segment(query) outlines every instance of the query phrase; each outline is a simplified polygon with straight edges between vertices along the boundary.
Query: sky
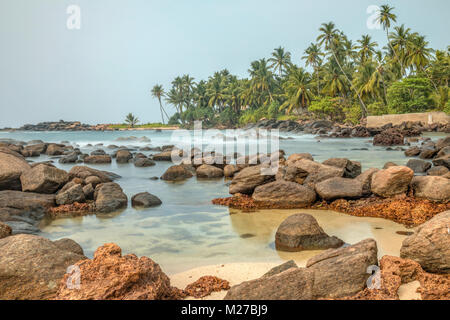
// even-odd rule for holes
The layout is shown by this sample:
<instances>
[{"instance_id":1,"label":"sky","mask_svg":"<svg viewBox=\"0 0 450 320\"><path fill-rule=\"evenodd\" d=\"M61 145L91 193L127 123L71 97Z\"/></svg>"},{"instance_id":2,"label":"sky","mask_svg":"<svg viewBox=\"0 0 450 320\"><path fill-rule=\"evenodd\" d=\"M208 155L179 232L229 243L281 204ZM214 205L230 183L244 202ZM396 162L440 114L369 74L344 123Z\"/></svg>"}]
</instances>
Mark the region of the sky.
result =
<instances>
[{"instance_id":1,"label":"sky","mask_svg":"<svg viewBox=\"0 0 450 320\"><path fill-rule=\"evenodd\" d=\"M122 123L127 113L132 112L144 123L161 121L158 101L150 96L150 89L156 84L162 84L167 90L174 77L188 73L197 80L206 79L214 72L225 68L241 77L246 77L251 61L269 57L274 48L281 46L292 53L293 62L303 66L301 58L306 47L317 38L321 23L332 21L355 42L363 34L369 34L383 47L386 43L385 31L367 27L367 21L371 15L367 10L369 6L387 4L395 7L399 23L427 36L430 46L436 49L445 49L449 44L450 18L450 1L444 0L185 0L0 0L0 127L17 127L27 123L66 120L92 124L103 123ZM80 10L79 20L73 20L73 12L67 14L67 8L75 4ZM68 21L70 26L78 26L72 22L80 21L80 28L68 29ZM174 109L168 104L166 108L171 115Z\"/></svg>"}]
</instances>

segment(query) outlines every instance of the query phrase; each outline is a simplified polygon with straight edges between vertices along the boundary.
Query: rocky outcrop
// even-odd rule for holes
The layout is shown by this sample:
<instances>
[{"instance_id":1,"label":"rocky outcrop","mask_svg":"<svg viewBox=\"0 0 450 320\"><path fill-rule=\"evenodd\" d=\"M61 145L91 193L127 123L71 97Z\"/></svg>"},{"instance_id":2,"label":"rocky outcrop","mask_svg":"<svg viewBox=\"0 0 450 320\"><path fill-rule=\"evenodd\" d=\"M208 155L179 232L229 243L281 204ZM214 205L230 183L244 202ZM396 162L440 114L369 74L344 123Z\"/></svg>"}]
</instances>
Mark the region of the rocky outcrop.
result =
<instances>
[{"instance_id":1,"label":"rocky outcrop","mask_svg":"<svg viewBox=\"0 0 450 320\"><path fill-rule=\"evenodd\" d=\"M63 170L48 166L44 164L41 164L23 173L20 178L22 186L22 191L30 192L50 194L54 193L69 181L69 177L68 173Z\"/></svg>"},{"instance_id":2,"label":"rocky outcrop","mask_svg":"<svg viewBox=\"0 0 450 320\"><path fill-rule=\"evenodd\" d=\"M22 190L20 179L20 176L31 168L29 164L22 158L13 155L8 153L0 152L0 190Z\"/></svg>"},{"instance_id":3,"label":"rocky outcrop","mask_svg":"<svg viewBox=\"0 0 450 320\"><path fill-rule=\"evenodd\" d=\"M386 169L384 169L377 172L372 176L371 189L373 193L383 197L389 197L404 193L408 190L408 187L414 175L414 171L409 168L404 166L393 166Z\"/></svg>"},{"instance_id":4,"label":"rocky outcrop","mask_svg":"<svg viewBox=\"0 0 450 320\"><path fill-rule=\"evenodd\" d=\"M202 164L204 165L199 166L196 171L196 176L199 178L203 178L207 179L214 178L220 178L224 176L224 171L221 169L215 166L206 164Z\"/></svg>"},{"instance_id":5,"label":"rocky outcrop","mask_svg":"<svg viewBox=\"0 0 450 320\"><path fill-rule=\"evenodd\" d=\"M411 184L413 191L415 197L439 202L446 202L450 201L450 180L446 178L437 176L417 176L412 179Z\"/></svg>"},{"instance_id":6,"label":"rocky outcrop","mask_svg":"<svg viewBox=\"0 0 450 320\"><path fill-rule=\"evenodd\" d=\"M306 268L292 268L272 276L244 282L231 288L226 295L225 300L292 300L335 299L353 295L365 288L368 277L367 268L372 265L377 265L377 249L376 242L370 238L351 246L337 249L330 249L310 259Z\"/></svg>"},{"instance_id":7,"label":"rocky outcrop","mask_svg":"<svg viewBox=\"0 0 450 320\"><path fill-rule=\"evenodd\" d=\"M318 183L315 186L315 190L319 196L323 199L327 201L338 199L353 199L362 197L363 193L363 186L361 182L355 179L335 177Z\"/></svg>"},{"instance_id":8,"label":"rocky outcrop","mask_svg":"<svg viewBox=\"0 0 450 320\"><path fill-rule=\"evenodd\" d=\"M157 206L162 204L162 201L157 197L147 192L145 192L134 195L131 200L132 204L133 207L138 208L147 208Z\"/></svg>"},{"instance_id":9,"label":"rocky outcrop","mask_svg":"<svg viewBox=\"0 0 450 320\"><path fill-rule=\"evenodd\" d=\"M242 193L243 194L252 194L256 187L272 181L276 178L272 175L269 175L264 172L264 169L268 169L268 165L257 165L244 168L238 173L234 177L230 185L229 190L230 194Z\"/></svg>"},{"instance_id":10,"label":"rocky outcrop","mask_svg":"<svg viewBox=\"0 0 450 320\"><path fill-rule=\"evenodd\" d=\"M59 205L63 205L72 204L76 202L84 202L85 200L85 194L83 190L83 188L80 184L76 184L71 187L63 192L57 194L55 199L57 204Z\"/></svg>"},{"instance_id":11,"label":"rocky outcrop","mask_svg":"<svg viewBox=\"0 0 450 320\"><path fill-rule=\"evenodd\" d=\"M97 185L95 189L94 197L95 203L95 208L96 212L103 213L108 213L116 211L127 207L128 199L126 195L123 192L122 188L116 183L111 182Z\"/></svg>"},{"instance_id":12,"label":"rocky outcrop","mask_svg":"<svg viewBox=\"0 0 450 320\"><path fill-rule=\"evenodd\" d=\"M330 158L332 159L325 160L322 164L339 168L343 168L344 170L344 178L355 178L361 174L361 163L344 158Z\"/></svg>"},{"instance_id":13,"label":"rocky outcrop","mask_svg":"<svg viewBox=\"0 0 450 320\"><path fill-rule=\"evenodd\" d=\"M79 261L87 258L81 253L72 251L62 247L47 239L38 236L21 234L10 236L0 240L0 299L13 300L39 300L50 299L54 297L61 279L66 272L67 268Z\"/></svg>"},{"instance_id":14,"label":"rocky outcrop","mask_svg":"<svg viewBox=\"0 0 450 320\"><path fill-rule=\"evenodd\" d=\"M332 236L333 237L328 236L319 225L314 217L308 214L299 213L291 216L284 220L278 228L275 237L275 244L277 249L283 251L290 251L317 250L333 248L337 248L343 245L345 243L336 237Z\"/></svg>"},{"instance_id":15,"label":"rocky outcrop","mask_svg":"<svg viewBox=\"0 0 450 320\"><path fill-rule=\"evenodd\" d=\"M95 253L93 259L81 261L74 265L80 269L81 280L81 285L80 289L74 290L67 287L67 282L70 281L70 274L66 274L59 284L56 299L61 300L160 300L171 296L172 290L169 279L163 272L157 263L146 257L139 258L133 254L122 256L121 249L115 244L110 243L98 248Z\"/></svg>"},{"instance_id":16,"label":"rocky outcrop","mask_svg":"<svg viewBox=\"0 0 450 320\"><path fill-rule=\"evenodd\" d=\"M448 229L450 225L450 210L437 215L430 220L419 226L415 233L404 240L400 252L401 257L413 260L419 263L423 269L429 272L450 274L450 245Z\"/></svg>"},{"instance_id":17,"label":"rocky outcrop","mask_svg":"<svg viewBox=\"0 0 450 320\"><path fill-rule=\"evenodd\" d=\"M392 128L384 131L379 134L375 135L373 141L373 145L378 146L386 146L399 145L403 145L404 143L404 136L401 132L401 131L397 129Z\"/></svg>"},{"instance_id":18,"label":"rocky outcrop","mask_svg":"<svg viewBox=\"0 0 450 320\"><path fill-rule=\"evenodd\" d=\"M269 204L275 205L278 207L287 207L285 208L293 207L300 208L310 206L316 199L316 193L311 189L296 183L281 180L272 182L256 187L252 196L255 201L263 202Z\"/></svg>"},{"instance_id":19,"label":"rocky outcrop","mask_svg":"<svg viewBox=\"0 0 450 320\"><path fill-rule=\"evenodd\" d=\"M193 175L191 171L184 165L173 165L167 169L161 177L162 180L171 181L180 181L188 179L192 177Z\"/></svg>"}]
</instances>

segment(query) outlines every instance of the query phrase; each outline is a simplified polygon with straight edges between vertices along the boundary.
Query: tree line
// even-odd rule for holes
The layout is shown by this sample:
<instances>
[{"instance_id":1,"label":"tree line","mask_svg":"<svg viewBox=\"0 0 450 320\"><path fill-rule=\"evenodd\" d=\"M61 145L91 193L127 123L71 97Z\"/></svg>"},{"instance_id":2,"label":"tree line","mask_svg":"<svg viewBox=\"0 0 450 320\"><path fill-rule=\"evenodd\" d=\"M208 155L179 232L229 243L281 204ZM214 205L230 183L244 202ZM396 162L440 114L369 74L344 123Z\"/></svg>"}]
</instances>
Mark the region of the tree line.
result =
<instances>
[{"instance_id":1,"label":"tree line","mask_svg":"<svg viewBox=\"0 0 450 320\"><path fill-rule=\"evenodd\" d=\"M387 45L382 47L367 34L353 42L332 22L321 24L317 39L305 50L301 60L303 66L298 65L292 61L291 53L280 47L275 49L268 59L264 58L251 62L247 78L240 78L232 74L226 69L216 72L206 80L197 81L189 75L176 77L167 91L160 85L155 85L151 91L152 96L158 99L163 123L165 118L172 124L192 125L194 120L202 120L205 125L231 127L257 121L262 118L273 119L299 119L326 118L334 121L356 123L368 115L378 115L390 113L421 112L431 110L442 110L450 113L448 82L450 74L450 45L444 51L431 49L425 36L413 31L404 25L394 25L397 21L393 6L383 5L378 15L378 21L386 32ZM163 105L163 101L175 108L175 114L169 117Z\"/></svg>"}]
</instances>

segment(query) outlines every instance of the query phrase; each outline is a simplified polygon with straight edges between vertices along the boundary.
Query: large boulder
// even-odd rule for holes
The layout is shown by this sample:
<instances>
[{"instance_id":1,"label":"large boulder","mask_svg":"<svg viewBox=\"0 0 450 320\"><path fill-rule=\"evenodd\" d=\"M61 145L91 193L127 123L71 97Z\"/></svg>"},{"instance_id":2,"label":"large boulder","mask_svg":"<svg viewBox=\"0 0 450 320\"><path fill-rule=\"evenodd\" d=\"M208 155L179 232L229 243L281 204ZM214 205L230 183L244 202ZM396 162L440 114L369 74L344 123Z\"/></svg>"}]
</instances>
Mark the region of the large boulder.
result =
<instances>
[{"instance_id":1,"label":"large boulder","mask_svg":"<svg viewBox=\"0 0 450 320\"><path fill-rule=\"evenodd\" d=\"M316 183L335 177L343 177L345 172L344 168L326 165L306 159L301 160L297 161L292 165L297 167L297 171L296 176L298 178L305 174L306 178L304 180L303 184L308 186L313 189Z\"/></svg>"},{"instance_id":2,"label":"large boulder","mask_svg":"<svg viewBox=\"0 0 450 320\"><path fill-rule=\"evenodd\" d=\"M405 156L410 157L417 156L419 155L421 151L419 147L415 146L410 148L409 148L404 152Z\"/></svg>"},{"instance_id":3,"label":"large boulder","mask_svg":"<svg viewBox=\"0 0 450 320\"><path fill-rule=\"evenodd\" d=\"M333 236L331 237L327 235L319 225L314 217L308 214L300 213L291 216L284 220L278 228L275 237L275 245L278 250L287 251L317 250L341 247L344 243L343 241Z\"/></svg>"},{"instance_id":4,"label":"large boulder","mask_svg":"<svg viewBox=\"0 0 450 320\"><path fill-rule=\"evenodd\" d=\"M65 205L72 204L76 202L80 203L85 201L85 193L83 192L83 188L80 184L76 184L71 187L63 192L57 194L55 199L57 204L60 205Z\"/></svg>"},{"instance_id":5,"label":"large boulder","mask_svg":"<svg viewBox=\"0 0 450 320\"><path fill-rule=\"evenodd\" d=\"M95 211L102 213L108 213L116 211L120 209L126 208L128 202L128 198L123 192L122 188L116 183L111 182L97 185L95 189L94 197L95 203Z\"/></svg>"},{"instance_id":6,"label":"large boulder","mask_svg":"<svg viewBox=\"0 0 450 320\"><path fill-rule=\"evenodd\" d=\"M75 163L78 159L78 154L76 152L72 152L67 155L66 155L59 159L59 163L66 164L71 163Z\"/></svg>"},{"instance_id":7,"label":"large boulder","mask_svg":"<svg viewBox=\"0 0 450 320\"><path fill-rule=\"evenodd\" d=\"M274 180L275 179L274 175L266 174L265 170L269 169L267 165L257 165L244 168L240 172L236 174L231 182L229 189L230 194L242 193L243 194L252 194L257 186L265 184Z\"/></svg>"},{"instance_id":8,"label":"large boulder","mask_svg":"<svg viewBox=\"0 0 450 320\"><path fill-rule=\"evenodd\" d=\"M77 262L87 258L82 254L62 248L50 240L38 236L21 234L10 236L0 240L0 299L11 300L40 300L51 299L55 296L59 283L66 272L67 268Z\"/></svg>"},{"instance_id":9,"label":"large boulder","mask_svg":"<svg viewBox=\"0 0 450 320\"><path fill-rule=\"evenodd\" d=\"M26 192L31 192L49 194L55 193L59 189L68 182L69 176L67 172L63 170L43 164L41 164L23 173L20 178L22 186L22 190Z\"/></svg>"},{"instance_id":10,"label":"large boulder","mask_svg":"<svg viewBox=\"0 0 450 320\"><path fill-rule=\"evenodd\" d=\"M450 136L447 136L447 137L440 139L436 142L436 148L439 150L441 150L445 148L450 146Z\"/></svg>"},{"instance_id":11,"label":"large boulder","mask_svg":"<svg viewBox=\"0 0 450 320\"><path fill-rule=\"evenodd\" d=\"M446 202L450 201L450 180L446 178L437 176L417 176L412 179L411 184L415 197L440 202Z\"/></svg>"},{"instance_id":12,"label":"large boulder","mask_svg":"<svg viewBox=\"0 0 450 320\"><path fill-rule=\"evenodd\" d=\"M315 190L320 197L325 200L329 201L337 199L354 199L362 197L363 193L363 185L359 180L353 179L336 177L317 183L315 186Z\"/></svg>"},{"instance_id":13,"label":"large boulder","mask_svg":"<svg viewBox=\"0 0 450 320\"><path fill-rule=\"evenodd\" d=\"M147 208L157 206L162 204L162 201L157 197L147 192L145 192L134 195L131 200L132 204L133 207L142 208Z\"/></svg>"},{"instance_id":14,"label":"large boulder","mask_svg":"<svg viewBox=\"0 0 450 320\"><path fill-rule=\"evenodd\" d=\"M254 200L281 207L294 207L298 208L310 206L316 199L316 193L311 189L296 183L281 180L272 182L256 187L252 196Z\"/></svg>"},{"instance_id":15,"label":"large boulder","mask_svg":"<svg viewBox=\"0 0 450 320\"><path fill-rule=\"evenodd\" d=\"M354 178L361 174L362 167L360 162L352 161L346 158L332 158L322 162L322 164L335 167L342 168L344 169L344 177L347 178Z\"/></svg>"},{"instance_id":16,"label":"large boulder","mask_svg":"<svg viewBox=\"0 0 450 320\"><path fill-rule=\"evenodd\" d=\"M49 144L46 149L46 154L50 156L64 155L64 149L62 145L54 144Z\"/></svg>"},{"instance_id":17,"label":"large boulder","mask_svg":"<svg viewBox=\"0 0 450 320\"><path fill-rule=\"evenodd\" d=\"M301 300L324 299L336 299L353 295L365 288L366 282L370 275L367 271L368 267L377 264L377 249L376 242L372 239L366 239L354 245L337 249L330 249L308 260L306 268L292 268L269 277L264 277L242 283L231 288L225 296L225 300Z\"/></svg>"},{"instance_id":18,"label":"large boulder","mask_svg":"<svg viewBox=\"0 0 450 320\"><path fill-rule=\"evenodd\" d=\"M365 197L366 196L371 194L371 186L372 178L373 174L374 174L380 170L381 169L375 168L370 168L361 173L355 180L359 181L362 185L362 193Z\"/></svg>"},{"instance_id":19,"label":"large boulder","mask_svg":"<svg viewBox=\"0 0 450 320\"><path fill-rule=\"evenodd\" d=\"M427 171L427 175L434 176L445 176L448 172L449 174L450 170L447 168L443 166L436 166L434 167L433 167Z\"/></svg>"},{"instance_id":20,"label":"large boulder","mask_svg":"<svg viewBox=\"0 0 450 320\"><path fill-rule=\"evenodd\" d=\"M373 143L373 145L378 146L386 146L399 145L403 145L404 143L404 137L402 133L397 129L392 128L384 131L374 136Z\"/></svg>"},{"instance_id":21,"label":"large boulder","mask_svg":"<svg viewBox=\"0 0 450 320\"><path fill-rule=\"evenodd\" d=\"M196 176L199 178L207 178L205 179L212 178L220 178L224 176L224 171L221 169L215 166L206 164L202 164L204 165L199 166L196 171Z\"/></svg>"},{"instance_id":22,"label":"large boulder","mask_svg":"<svg viewBox=\"0 0 450 320\"><path fill-rule=\"evenodd\" d=\"M386 169L381 170L372 175L371 189L373 193L383 197L389 197L404 193L408 190L408 187L414 175L413 170L407 167L403 166L393 166Z\"/></svg>"},{"instance_id":23,"label":"large boulder","mask_svg":"<svg viewBox=\"0 0 450 320\"><path fill-rule=\"evenodd\" d=\"M224 172L224 176L228 178L233 177L239 170L238 166L233 164L228 164L227 166L226 164L223 170Z\"/></svg>"},{"instance_id":24,"label":"large boulder","mask_svg":"<svg viewBox=\"0 0 450 320\"><path fill-rule=\"evenodd\" d=\"M31 168L29 164L22 158L9 154L0 151L0 190L20 190L22 189L20 180L20 176Z\"/></svg>"},{"instance_id":25,"label":"large boulder","mask_svg":"<svg viewBox=\"0 0 450 320\"><path fill-rule=\"evenodd\" d=\"M427 170L431 168L432 164L430 162L418 159L411 159L407 162L406 166L410 168L415 172L413 173L423 173L427 172Z\"/></svg>"},{"instance_id":26,"label":"large boulder","mask_svg":"<svg viewBox=\"0 0 450 320\"><path fill-rule=\"evenodd\" d=\"M169 278L163 272L157 263L146 257L139 258L133 254L122 256L121 249L116 244L110 243L98 248L95 252L93 259L81 261L75 264L75 267L80 269L80 288L75 290L67 287L67 283L71 276L67 273L60 282L56 297L59 300L161 300L170 296L172 291Z\"/></svg>"},{"instance_id":27,"label":"large boulder","mask_svg":"<svg viewBox=\"0 0 450 320\"><path fill-rule=\"evenodd\" d=\"M188 179L192 177L193 173L184 165L173 165L167 169L161 177L162 180L171 181L180 181Z\"/></svg>"},{"instance_id":28,"label":"large boulder","mask_svg":"<svg viewBox=\"0 0 450 320\"><path fill-rule=\"evenodd\" d=\"M116 159L117 163L122 163L120 164L128 163L133 157L131 153L127 150L118 150L116 154Z\"/></svg>"},{"instance_id":29,"label":"large boulder","mask_svg":"<svg viewBox=\"0 0 450 320\"><path fill-rule=\"evenodd\" d=\"M432 161L435 166L444 166L450 169L450 154L444 156L437 158L436 158Z\"/></svg>"},{"instance_id":30,"label":"large boulder","mask_svg":"<svg viewBox=\"0 0 450 320\"><path fill-rule=\"evenodd\" d=\"M94 176L100 179L100 182L103 183L111 182L117 178L120 177L110 172L109 172L97 170L86 166L73 166L69 172L70 179L77 178L83 179L87 179L89 177Z\"/></svg>"},{"instance_id":31,"label":"large boulder","mask_svg":"<svg viewBox=\"0 0 450 320\"><path fill-rule=\"evenodd\" d=\"M449 239L450 211L446 211L435 216L431 219L418 227L415 233L404 240L400 252L401 257L413 260L419 263L425 271L436 273L450 273L450 243Z\"/></svg>"}]
</instances>

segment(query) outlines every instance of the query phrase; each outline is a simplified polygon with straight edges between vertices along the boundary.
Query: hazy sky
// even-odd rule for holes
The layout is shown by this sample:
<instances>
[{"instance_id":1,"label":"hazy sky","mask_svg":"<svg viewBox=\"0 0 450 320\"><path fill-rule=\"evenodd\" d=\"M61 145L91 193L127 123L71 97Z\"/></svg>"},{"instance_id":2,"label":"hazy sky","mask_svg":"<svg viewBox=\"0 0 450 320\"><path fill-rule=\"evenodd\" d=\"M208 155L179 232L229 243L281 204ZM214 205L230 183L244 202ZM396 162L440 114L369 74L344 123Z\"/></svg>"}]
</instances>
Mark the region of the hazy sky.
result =
<instances>
[{"instance_id":1,"label":"hazy sky","mask_svg":"<svg viewBox=\"0 0 450 320\"><path fill-rule=\"evenodd\" d=\"M0 127L13 126L42 121L77 120L88 123L122 122L127 112L133 112L144 122L160 121L158 102L150 96L150 87L159 82L167 89L175 76L188 73L197 80L208 77L215 71L225 68L240 76L246 76L250 61L269 56L273 49L281 45L292 53L294 62L298 64L305 48L316 39L320 23L332 21L354 41L364 34L370 34L382 46L386 43L384 30L368 29L366 22L370 14L366 13L368 6L386 4L394 6L399 22L425 35L433 48L444 49L450 44L449 38L450 24L448 17L450 10L450 1L445 0L249 0L10 0L0 0ZM81 10L81 30L69 30L66 25L69 15L65 12L69 5L78 5ZM173 114L173 109L167 105L168 110Z\"/></svg>"}]
</instances>

